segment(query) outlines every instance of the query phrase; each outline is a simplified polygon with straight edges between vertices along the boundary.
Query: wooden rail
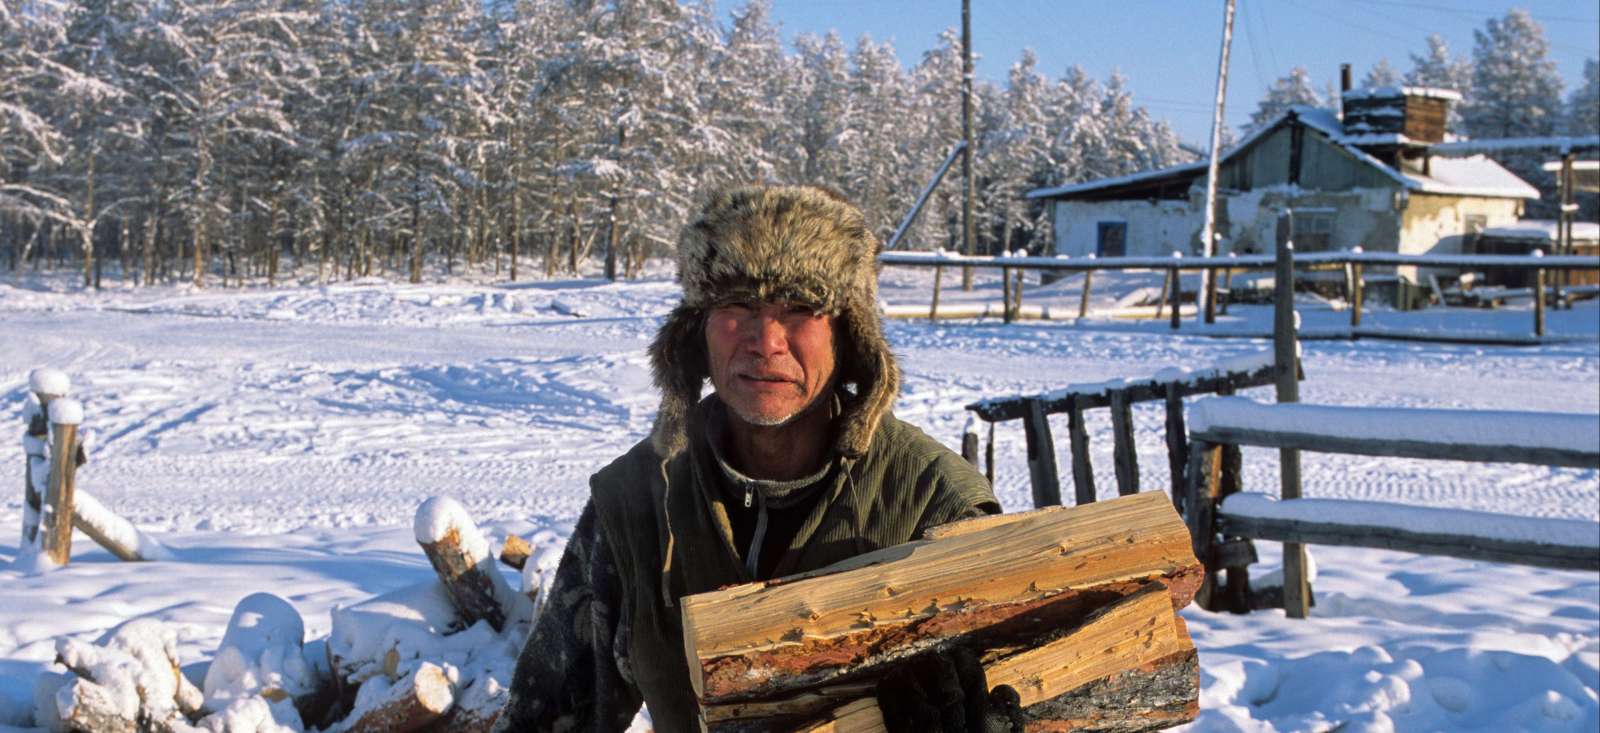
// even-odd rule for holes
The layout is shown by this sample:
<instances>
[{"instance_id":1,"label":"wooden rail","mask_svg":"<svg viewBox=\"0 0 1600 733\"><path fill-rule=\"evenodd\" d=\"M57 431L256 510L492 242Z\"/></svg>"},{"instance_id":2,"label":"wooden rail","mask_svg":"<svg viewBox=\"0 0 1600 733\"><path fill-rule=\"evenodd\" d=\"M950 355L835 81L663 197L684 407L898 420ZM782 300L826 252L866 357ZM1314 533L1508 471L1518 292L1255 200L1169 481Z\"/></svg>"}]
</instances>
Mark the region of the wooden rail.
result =
<instances>
[{"instance_id":1,"label":"wooden rail","mask_svg":"<svg viewBox=\"0 0 1600 733\"><path fill-rule=\"evenodd\" d=\"M1554 568L1600 570L1600 526L1567 533L1580 539L1564 539L1539 527L1571 529L1569 520L1494 517L1504 524L1523 525L1508 538L1481 529L1451 530L1465 512L1370 502L1300 499L1284 494L1283 501L1264 507L1255 495L1241 495L1237 464L1240 445L1388 457L1485 462L1506 462L1591 469L1600 468L1600 421L1591 415L1508 411L1436 410L1256 403L1238 398L1201 399L1191 409L1191 460L1184 501L1197 552L1216 587L1216 573L1226 571L1230 578L1225 587L1203 588L1199 601L1208 609L1244 612L1261 605L1248 588L1247 566L1255 560L1250 540L1369 547ZM1291 604L1287 588L1283 603Z\"/></svg>"}]
</instances>

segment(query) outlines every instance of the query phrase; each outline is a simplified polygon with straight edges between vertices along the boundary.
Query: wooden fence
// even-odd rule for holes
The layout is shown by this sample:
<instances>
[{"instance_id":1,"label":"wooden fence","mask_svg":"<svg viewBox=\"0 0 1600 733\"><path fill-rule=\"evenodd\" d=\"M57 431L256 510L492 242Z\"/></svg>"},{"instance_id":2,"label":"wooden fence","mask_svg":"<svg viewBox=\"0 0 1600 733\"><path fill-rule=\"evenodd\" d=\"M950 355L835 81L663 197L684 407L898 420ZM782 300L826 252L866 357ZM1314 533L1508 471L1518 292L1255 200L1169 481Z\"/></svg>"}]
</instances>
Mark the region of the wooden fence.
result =
<instances>
[{"instance_id":1,"label":"wooden fence","mask_svg":"<svg viewBox=\"0 0 1600 733\"><path fill-rule=\"evenodd\" d=\"M937 267L929 318L939 317L939 284L944 266L1000 268L1005 289L1002 316L1009 323L1022 312L1022 271L1086 273L1077 317L1086 317L1093 272L1137 270L1166 272L1161 303L1168 306L1171 329L1180 329L1181 277L1182 271L1222 272L1226 281L1237 271L1273 270L1276 266L1274 255L1252 254L1209 257L1126 257L1104 258L967 256L943 252L885 252L878 257L883 266ZM1545 330L1545 306L1548 291L1546 273L1580 270L1600 270L1600 256L1578 255L1415 255L1357 251L1303 253L1297 256L1291 280L1302 270L1343 269L1351 306L1350 323L1352 329L1361 326L1365 286L1365 269L1372 266L1534 271L1534 334L1543 337Z\"/></svg>"},{"instance_id":2,"label":"wooden fence","mask_svg":"<svg viewBox=\"0 0 1600 733\"><path fill-rule=\"evenodd\" d=\"M1258 494L1242 494L1240 445L1360 455L1600 469L1600 420L1593 415L1457 410L1432 410L1259 403L1235 397L1204 399L1191 406L1190 460L1182 506L1209 578L1197 598L1204 608L1240 612L1278 604L1278 598L1251 592L1247 568L1256 558L1252 540L1368 547L1546 567L1600 571L1600 527L1588 522L1506 517L1386 503L1299 499L1267 502ZM1309 613L1310 589L1301 572L1292 587L1287 565L1281 602L1292 617L1303 617ZM1227 574L1222 587L1216 586L1218 572Z\"/></svg>"}]
</instances>

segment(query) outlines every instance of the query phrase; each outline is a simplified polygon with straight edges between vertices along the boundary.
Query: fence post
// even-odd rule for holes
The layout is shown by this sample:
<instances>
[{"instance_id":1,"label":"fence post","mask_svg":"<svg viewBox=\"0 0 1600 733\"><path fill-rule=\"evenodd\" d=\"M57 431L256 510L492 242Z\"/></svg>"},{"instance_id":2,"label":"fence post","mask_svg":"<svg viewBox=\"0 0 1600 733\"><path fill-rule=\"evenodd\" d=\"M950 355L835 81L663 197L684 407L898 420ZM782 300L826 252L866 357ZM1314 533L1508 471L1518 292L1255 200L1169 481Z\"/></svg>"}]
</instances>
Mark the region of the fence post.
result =
<instances>
[{"instance_id":1,"label":"fence post","mask_svg":"<svg viewBox=\"0 0 1600 733\"><path fill-rule=\"evenodd\" d=\"M1294 254L1292 240L1292 213L1286 209L1278 220L1275 277L1274 351L1275 355L1277 400L1281 403L1298 402L1298 355L1294 303ZM1308 615L1310 590L1306 575L1306 552L1303 543L1283 543L1284 607L1289 618L1304 618ZM1280 487L1282 500L1298 499L1301 495L1300 452L1294 449L1280 449Z\"/></svg>"},{"instance_id":2,"label":"fence post","mask_svg":"<svg viewBox=\"0 0 1600 733\"><path fill-rule=\"evenodd\" d=\"M1089 450L1088 437L1084 422L1083 410L1076 395L1068 397L1069 437L1075 498L1076 505L1085 505L1096 501L1096 492Z\"/></svg>"},{"instance_id":3,"label":"fence post","mask_svg":"<svg viewBox=\"0 0 1600 733\"><path fill-rule=\"evenodd\" d=\"M24 545L32 545L37 539L41 514L43 510L43 497L37 481L48 481L49 404L54 400L70 394L70 378L62 371L39 367L29 373L29 386L37 401L39 412L30 417L24 441L25 457L25 485L22 536Z\"/></svg>"},{"instance_id":4,"label":"fence post","mask_svg":"<svg viewBox=\"0 0 1600 733\"><path fill-rule=\"evenodd\" d=\"M994 454L995 434L995 423L989 422L987 439L985 447L985 475L992 488L994 479L995 458Z\"/></svg>"},{"instance_id":5,"label":"fence post","mask_svg":"<svg viewBox=\"0 0 1600 733\"><path fill-rule=\"evenodd\" d=\"M1014 318L1021 319L1022 296L1022 292L1025 270L1019 267L1016 272L1013 293L1014 303L1013 308Z\"/></svg>"},{"instance_id":6,"label":"fence post","mask_svg":"<svg viewBox=\"0 0 1600 733\"><path fill-rule=\"evenodd\" d=\"M1086 317L1088 310L1088 305L1092 284L1093 270L1084 270L1084 280L1080 300L1078 316L1081 319Z\"/></svg>"},{"instance_id":7,"label":"fence post","mask_svg":"<svg viewBox=\"0 0 1600 733\"><path fill-rule=\"evenodd\" d=\"M1035 508L1061 504L1060 490L1052 436L1042 403L1037 399L1028 399L1026 403L1025 429L1029 469Z\"/></svg>"},{"instance_id":8,"label":"fence post","mask_svg":"<svg viewBox=\"0 0 1600 733\"><path fill-rule=\"evenodd\" d=\"M82 418L82 408L78 402L69 398L59 398L52 401L50 412L51 451L49 480L41 526L44 537L43 548L52 562L58 566L66 565L70 560L73 525L77 437L78 426Z\"/></svg>"},{"instance_id":9,"label":"fence post","mask_svg":"<svg viewBox=\"0 0 1600 733\"><path fill-rule=\"evenodd\" d=\"M1001 267L1002 279L1002 316L1003 322L1008 324L1013 321L1013 316L1011 308L1011 268L1007 267Z\"/></svg>"},{"instance_id":10,"label":"fence post","mask_svg":"<svg viewBox=\"0 0 1600 733\"><path fill-rule=\"evenodd\" d=\"M1175 266L1170 269L1171 281L1170 314L1170 326L1172 330L1178 330L1180 326L1181 296L1181 271Z\"/></svg>"},{"instance_id":11,"label":"fence post","mask_svg":"<svg viewBox=\"0 0 1600 733\"><path fill-rule=\"evenodd\" d=\"M1184 417L1184 408L1178 382L1174 381L1166 385L1165 403L1166 415L1165 425L1169 464L1171 494L1176 508L1183 512L1182 497L1184 486L1184 475L1187 464L1188 448Z\"/></svg>"},{"instance_id":12,"label":"fence post","mask_svg":"<svg viewBox=\"0 0 1600 733\"><path fill-rule=\"evenodd\" d=\"M1216 537L1216 517L1214 493L1215 482L1220 478L1220 447L1198 439L1190 445L1189 461L1186 472L1184 517L1191 533L1192 549L1204 568L1204 578L1194 598L1195 603L1206 610L1217 611L1216 568L1214 553Z\"/></svg>"},{"instance_id":13,"label":"fence post","mask_svg":"<svg viewBox=\"0 0 1600 733\"><path fill-rule=\"evenodd\" d=\"M1363 267L1359 261L1353 261L1348 264L1350 281L1347 290L1351 300L1352 311L1350 324L1352 328L1361 326L1363 295ZM1361 254L1363 250L1359 246L1352 249L1352 254L1357 255Z\"/></svg>"},{"instance_id":14,"label":"fence post","mask_svg":"<svg viewBox=\"0 0 1600 733\"><path fill-rule=\"evenodd\" d=\"M1535 273L1534 304L1534 335L1539 338L1545 335L1545 309L1546 271L1542 268L1538 268ZM1534 256L1542 256L1542 250L1534 250Z\"/></svg>"},{"instance_id":15,"label":"fence post","mask_svg":"<svg viewBox=\"0 0 1600 733\"><path fill-rule=\"evenodd\" d=\"M1111 390L1109 397L1114 443L1114 465L1118 486L1118 495L1123 496L1139 493L1139 477L1131 414L1131 405L1125 390Z\"/></svg>"},{"instance_id":16,"label":"fence post","mask_svg":"<svg viewBox=\"0 0 1600 733\"><path fill-rule=\"evenodd\" d=\"M1153 319L1157 321L1161 319L1168 301L1171 290L1170 286L1174 270L1168 269L1164 274L1164 278L1161 287L1161 291L1158 298L1157 307Z\"/></svg>"},{"instance_id":17,"label":"fence post","mask_svg":"<svg viewBox=\"0 0 1600 733\"><path fill-rule=\"evenodd\" d=\"M1231 280L1234 268L1230 265L1224 269L1223 292L1219 294L1218 312L1223 315L1227 314L1229 304L1231 300ZM1236 253L1231 251L1226 255L1231 259L1236 258Z\"/></svg>"},{"instance_id":18,"label":"fence post","mask_svg":"<svg viewBox=\"0 0 1600 733\"><path fill-rule=\"evenodd\" d=\"M937 320L937 310L939 302L943 267L942 269L942 265L935 267L935 275L932 292L932 296L929 314L930 321Z\"/></svg>"}]
</instances>

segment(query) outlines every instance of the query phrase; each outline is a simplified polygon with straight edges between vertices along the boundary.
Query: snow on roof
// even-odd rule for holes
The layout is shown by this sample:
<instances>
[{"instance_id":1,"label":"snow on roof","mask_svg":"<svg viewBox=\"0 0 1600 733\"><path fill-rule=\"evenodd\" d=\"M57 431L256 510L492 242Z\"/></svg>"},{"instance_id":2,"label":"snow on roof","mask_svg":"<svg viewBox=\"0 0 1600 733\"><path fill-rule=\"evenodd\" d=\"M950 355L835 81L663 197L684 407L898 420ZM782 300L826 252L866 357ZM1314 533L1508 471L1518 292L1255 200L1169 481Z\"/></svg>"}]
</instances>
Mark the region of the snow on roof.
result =
<instances>
[{"instance_id":1,"label":"snow on roof","mask_svg":"<svg viewBox=\"0 0 1600 733\"><path fill-rule=\"evenodd\" d=\"M1046 188L1035 189L1026 193L1024 197L1030 199L1082 192L1136 183L1148 180L1155 180L1171 175L1193 172L1204 172L1208 163L1204 160L1193 162L1116 177Z\"/></svg>"},{"instance_id":2,"label":"snow on roof","mask_svg":"<svg viewBox=\"0 0 1600 733\"><path fill-rule=\"evenodd\" d=\"M1600 135L1588 136L1554 136L1540 137L1494 138L1454 141L1437 145L1430 148L1430 152L1440 155L1467 155L1480 153L1499 152L1522 150L1556 150L1563 153L1570 152L1600 150Z\"/></svg>"},{"instance_id":3,"label":"snow on roof","mask_svg":"<svg viewBox=\"0 0 1600 733\"><path fill-rule=\"evenodd\" d=\"M1386 86L1380 87L1350 90L1342 93L1344 99L1384 98L1393 97L1421 97L1457 101L1462 100L1462 95L1457 91L1446 88L1418 86Z\"/></svg>"},{"instance_id":4,"label":"snow on roof","mask_svg":"<svg viewBox=\"0 0 1600 733\"><path fill-rule=\"evenodd\" d=\"M1423 193L1501 198L1540 198L1538 190L1495 162L1482 155L1460 158L1431 158L1429 176L1398 171L1360 148L1364 144L1384 144L1409 141L1401 135L1347 135L1339 119L1332 110L1295 104L1271 121L1255 129L1221 155L1224 162L1247 148L1292 116L1360 161L1383 173L1403 188ZM1118 177L1030 191L1024 197L1031 199L1076 194L1205 170L1208 161L1201 161Z\"/></svg>"},{"instance_id":5,"label":"snow on roof","mask_svg":"<svg viewBox=\"0 0 1600 733\"><path fill-rule=\"evenodd\" d=\"M1575 171L1593 171L1600 170L1600 160L1576 160L1572 162L1572 169ZM1562 168L1562 163L1560 160L1547 162L1542 165L1542 170L1553 172L1559 172Z\"/></svg>"},{"instance_id":6,"label":"snow on roof","mask_svg":"<svg viewBox=\"0 0 1600 733\"><path fill-rule=\"evenodd\" d=\"M1425 176L1408 172L1403 175L1417 183L1416 190L1427 193L1508 198L1539 199L1541 192L1483 154L1466 158L1432 158L1429 163L1430 176Z\"/></svg>"},{"instance_id":7,"label":"snow on roof","mask_svg":"<svg viewBox=\"0 0 1600 733\"><path fill-rule=\"evenodd\" d=\"M1519 220L1514 224L1505 226L1491 227L1482 230L1481 236L1517 240L1531 240L1554 243L1558 238L1558 222L1553 220ZM1600 223L1578 221L1574 221L1572 233L1575 240L1593 241L1600 240Z\"/></svg>"}]
</instances>

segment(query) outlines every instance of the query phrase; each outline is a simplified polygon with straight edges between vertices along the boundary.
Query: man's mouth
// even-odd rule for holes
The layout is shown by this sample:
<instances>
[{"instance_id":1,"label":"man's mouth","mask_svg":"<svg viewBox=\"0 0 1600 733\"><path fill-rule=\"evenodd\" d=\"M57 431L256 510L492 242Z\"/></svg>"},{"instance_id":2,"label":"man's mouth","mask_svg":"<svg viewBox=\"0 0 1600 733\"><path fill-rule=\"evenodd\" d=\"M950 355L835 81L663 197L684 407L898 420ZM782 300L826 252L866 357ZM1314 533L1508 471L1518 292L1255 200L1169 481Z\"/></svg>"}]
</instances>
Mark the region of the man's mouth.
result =
<instances>
[{"instance_id":1,"label":"man's mouth","mask_svg":"<svg viewBox=\"0 0 1600 733\"><path fill-rule=\"evenodd\" d=\"M770 374L747 374L738 375L742 378L751 381L766 383L776 383L781 384L794 382L794 380L782 375Z\"/></svg>"}]
</instances>

